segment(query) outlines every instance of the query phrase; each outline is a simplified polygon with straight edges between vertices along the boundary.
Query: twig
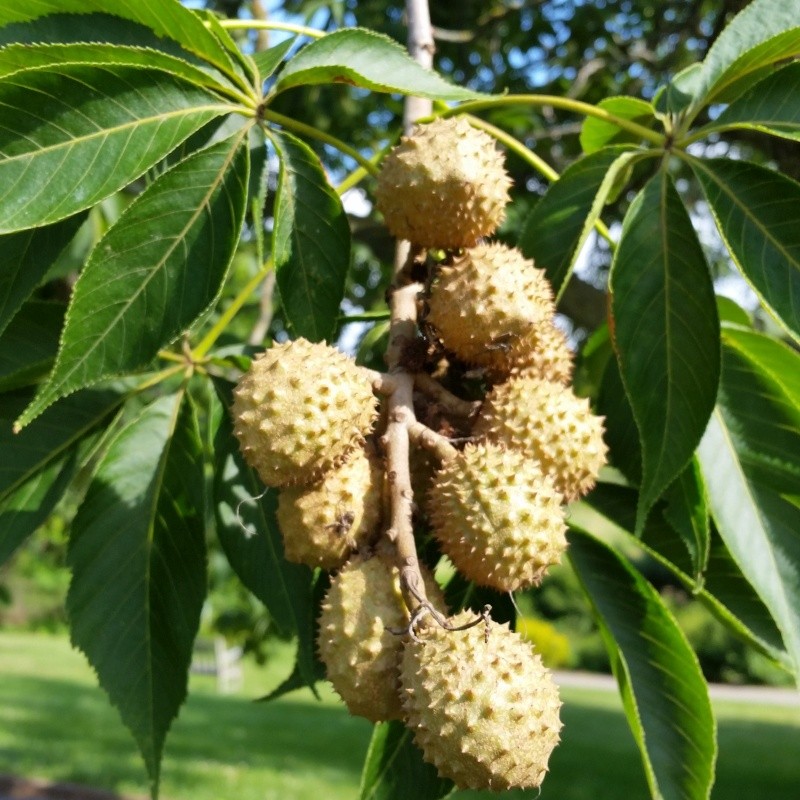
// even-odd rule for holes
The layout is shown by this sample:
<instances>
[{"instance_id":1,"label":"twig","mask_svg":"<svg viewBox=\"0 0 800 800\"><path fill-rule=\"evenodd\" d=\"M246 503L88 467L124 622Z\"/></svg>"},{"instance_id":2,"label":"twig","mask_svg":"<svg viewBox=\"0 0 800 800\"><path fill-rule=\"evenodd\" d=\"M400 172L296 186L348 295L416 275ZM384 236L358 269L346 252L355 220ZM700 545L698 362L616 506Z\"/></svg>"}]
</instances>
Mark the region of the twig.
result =
<instances>
[{"instance_id":1,"label":"twig","mask_svg":"<svg viewBox=\"0 0 800 800\"><path fill-rule=\"evenodd\" d=\"M447 390L437 381L426 373L415 373L414 378L415 388L432 399L447 413L464 418L470 418L476 414L481 405L480 401L469 401L461 399Z\"/></svg>"}]
</instances>

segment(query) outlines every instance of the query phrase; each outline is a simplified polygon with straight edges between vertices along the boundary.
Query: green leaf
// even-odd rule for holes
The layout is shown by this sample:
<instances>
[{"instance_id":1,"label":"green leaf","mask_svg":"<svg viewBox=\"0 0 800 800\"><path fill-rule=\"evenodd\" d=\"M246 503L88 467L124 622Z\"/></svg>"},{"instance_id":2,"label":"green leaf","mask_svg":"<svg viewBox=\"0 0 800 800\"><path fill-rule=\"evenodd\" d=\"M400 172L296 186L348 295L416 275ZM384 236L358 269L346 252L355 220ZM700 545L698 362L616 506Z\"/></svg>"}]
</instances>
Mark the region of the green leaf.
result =
<instances>
[{"instance_id":1,"label":"green leaf","mask_svg":"<svg viewBox=\"0 0 800 800\"><path fill-rule=\"evenodd\" d=\"M748 328L752 327L752 322L749 313L730 298L719 295L717 297L717 306L720 319L722 324L729 323Z\"/></svg>"},{"instance_id":2,"label":"green leaf","mask_svg":"<svg viewBox=\"0 0 800 800\"><path fill-rule=\"evenodd\" d=\"M398 43L384 35L366 29L350 28L336 31L308 44L284 66L272 91L278 93L294 86L328 83L344 83L381 92L409 94L444 101L464 101L486 98L481 94L449 83L436 73L425 69L415 62Z\"/></svg>"},{"instance_id":3,"label":"green leaf","mask_svg":"<svg viewBox=\"0 0 800 800\"><path fill-rule=\"evenodd\" d=\"M244 585L267 607L274 622L284 635L296 635L304 623L307 610L301 602L304 597L310 606L312 571L303 565L288 563L284 556L282 540L275 515L277 504L277 491L266 489L241 457L229 415L230 395L229 388L217 382L218 390L225 395L225 407L217 400L214 412L216 428L214 439L214 506L219 540L230 564Z\"/></svg>"},{"instance_id":4,"label":"green leaf","mask_svg":"<svg viewBox=\"0 0 800 800\"><path fill-rule=\"evenodd\" d=\"M248 87L254 85L257 75L257 70L252 58L241 50L228 30L221 25L219 15L211 10L202 8L195 10L195 14L200 18L205 28L211 32L226 52L239 74L243 76Z\"/></svg>"},{"instance_id":5,"label":"green leaf","mask_svg":"<svg viewBox=\"0 0 800 800\"><path fill-rule=\"evenodd\" d=\"M67 559L74 573L67 598L73 643L87 654L102 686L136 740L150 775L154 797L158 787L161 755L166 734L186 695L188 670L206 588L206 570L202 451L197 422L182 392L156 400L129 423L112 440L73 523Z\"/></svg>"},{"instance_id":6,"label":"green leaf","mask_svg":"<svg viewBox=\"0 0 800 800\"><path fill-rule=\"evenodd\" d=\"M65 308L61 304L42 301L28 301L0 336L0 391L6 391L28 385L43 378L52 365L58 348L59 336L63 322Z\"/></svg>"},{"instance_id":7,"label":"green leaf","mask_svg":"<svg viewBox=\"0 0 800 800\"><path fill-rule=\"evenodd\" d=\"M733 258L745 277L764 303L796 337L800 337L800 184L776 172L752 163L727 159L692 159L690 164L701 185L720 232Z\"/></svg>"},{"instance_id":8,"label":"green leaf","mask_svg":"<svg viewBox=\"0 0 800 800\"><path fill-rule=\"evenodd\" d=\"M800 62L795 62L773 72L747 91L724 110L714 122L704 127L701 131L709 132L734 128L752 129L789 139L800 140L800 105L795 101L800 90Z\"/></svg>"},{"instance_id":9,"label":"green leaf","mask_svg":"<svg viewBox=\"0 0 800 800\"><path fill-rule=\"evenodd\" d=\"M663 515L673 528L680 536L690 555L693 573L698 584L702 584L702 576L708 564L710 541L710 522L708 505L700 467L695 457L694 457L665 492L664 497L666 504Z\"/></svg>"},{"instance_id":10,"label":"green leaf","mask_svg":"<svg viewBox=\"0 0 800 800\"><path fill-rule=\"evenodd\" d=\"M794 675L800 680L800 508L796 499L800 496L800 396L797 384L800 379L800 356L784 345L752 331L726 329L724 334L723 368L718 405L699 448L698 455L707 487L711 510L720 533L738 567L751 583L773 616L792 660Z\"/></svg>"},{"instance_id":11,"label":"green leaf","mask_svg":"<svg viewBox=\"0 0 800 800\"><path fill-rule=\"evenodd\" d=\"M16 23L26 23L38 20L49 15L82 15L86 26L85 15L94 13L119 17L149 28L159 37L165 37L178 43L182 48L215 65L228 75L234 76L238 74L229 53L197 15L174 0L148 0L144 2L129 0L38 0L34 3L20 3L16 0L0 0L0 27ZM90 36L87 25L86 37L97 41L99 37Z\"/></svg>"},{"instance_id":12,"label":"green leaf","mask_svg":"<svg viewBox=\"0 0 800 800\"><path fill-rule=\"evenodd\" d=\"M612 122L599 119L595 117L586 117L580 132L580 144L584 153L592 153L610 145L629 144L638 146L641 142L641 138L629 131L620 128ZM620 118L634 122L649 128L654 127L656 120L653 107L650 103L635 97L623 96L604 98L597 107Z\"/></svg>"},{"instance_id":13,"label":"green leaf","mask_svg":"<svg viewBox=\"0 0 800 800\"><path fill-rule=\"evenodd\" d=\"M60 459L55 460L30 478L13 492L5 494L0 501L0 567L13 554L17 547L43 523L63 496L77 469L77 448L73 448Z\"/></svg>"},{"instance_id":14,"label":"green leaf","mask_svg":"<svg viewBox=\"0 0 800 800\"><path fill-rule=\"evenodd\" d=\"M617 552L588 533L573 529L570 534L569 557L596 613L611 659L628 721L640 751L652 796L666 800L700 800L709 796L713 781L716 752L716 729L706 685L697 658L673 617L655 590L631 564Z\"/></svg>"},{"instance_id":15,"label":"green leaf","mask_svg":"<svg viewBox=\"0 0 800 800\"><path fill-rule=\"evenodd\" d=\"M80 214L50 226L0 236L0 254L2 259L0 273L0 335L24 302L44 279L48 271L73 238L86 218L86 214Z\"/></svg>"},{"instance_id":16,"label":"green leaf","mask_svg":"<svg viewBox=\"0 0 800 800\"><path fill-rule=\"evenodd\" d=\"M638 525L639 529L653 503L685 467L702 436L715 402L719 372L719 328L713 286L702 250L689 217L668 175L661 170L645 187L628 209L610 275L612 330L620 371L639 432L642 454L642 474Z\"/></svg>"},{"instance_id":17,"label":"green leaf","mask_svg":"<svg viewBox=\"0 0 800 800\"><path fill-rule=\"evenodd\" d=\"M600 514L633 544L670 571L686 591L702 603L722 624L757 650L787 669L789 661L778 630L768 610L736 565L718 535L712 531L707 565L702 586L698 585L689 553L674 530L660 513L650 516L640 539L633 536L638 499L636 491L624 486L608 484L598 484L594 491L582 502L571 506L573 523L586 531L597 523L596 514ZM583 505L589 505L594 516L584 517Z\"/></svg>"},{"instance_id":18,"label":"green leaf","mask_svg":"<svg viewBox=\"0 0 800 800\"><path fill-rule=\"evenodd\" d=\"M532 258L540 268L545 269L547 276L558 296L564 291L579 254L601 212L616 178L638 156L622 147L609 147L574 161L548 189L543 197L538 201L525 221L517 244L527 258Z\"/></svg>"},{"instance_id":19,"label":"green leaf","mask_svg":"<svg viewBox=\"0 0 800 800\"><path fill-rule=\"evenodd\" d=\"M450 780L438 776L436 768L422 760L422 755L413 742L413 733L398 720L375 724L363 769L359 800L395 800L412 797L416 800L438 800L447 796L453 791L454 785Z\"/></svg>"},{"instance_id":20,"label":"green leaf","mask_svg":"<svg viewBox=\"0 0 800 800\"><path fill-rule=\"evenodd\" d=\"M319 160L309 147L288 133L273 132L269 134L281 161L274 211L273 252L277 282L284 311L294 332L314 342L331 338L335 328L350 262L350 230L339 196L329 184Z\"/></svg>"},{"instance_id":21,"label":"green leaf","mask_svg":"<svg viewBox=\"0 0 800 800\"><path fill-rule=\"evenodd\" d=\"M598 413L605 417L605 426L604 439L609 447L609 461L612 466L618 469L632 485L638 486L641 480L642 470L641 448L636 423L622 380L616 358L608 360L603 376L597 401Z\"/></svg>"},{"instance_id":22,"label":"green leaf","mask_svg":"<svg viewBox=\"0 0 800 800\"><path fill-rule=\"evenodd\" d=\"M269 79L284 59L295 43L296 39L294 36L282 42L259 52L253 54L253 59L258 69L261 81Z\"/></svg>"},{"instance_id":23,"label":"green leaf","mask_svg":"<svg viewBox=\"0 0 800 800\"><path fill-rule=\"evenodd\" d=\"M699 63L693 63L679 71L668 84L657 91L653 104L656 110L661 116L678 114L690 105L696 94L703 66Z\"/></svg>"},{"instance_id":24,"label":"green leaf","mask_svg":"<svg viewBox=\"0 0 800 800\"><path fill-rule=\"evenodd\" d=\"M8 76L0 84L0 234L57 221L91 206L134 180L211 119L237 109L209 93L162 72L129 67L66 65L53 69L31 70Z\"/></svg>"},{"instance_id":25,"label":"green leaf","mask_svg":"<svg viewBox=\"0 0 800 800\"><path fill-rule=\"evenodd\" d=\"M0 500L1 502L38 473L59 459L89 433L107 421L112 413L116 411L122 399L119 393L111 390L90 390L77 394L45 412L36 424L17 434L12 433L12 422L30 400L30 391L8 392L0 395Z\"/></svg>"},{"instance_id":26,"label":"green leaf","mask_svg":"<svg viewBox=\"0 0 800 800\"><path fill-rule=\"evenodd\" d=\"M726 90L746 76L768 65L800 54L800 2L796 0L752 0L725 28L710 49L704 61L694 89L695 102L694 107L698 108L715 100L730 102L733 98L725 95Z\"/></svg>"},{"instance_id":27,"label":"green leaf","mask_svg":"<svg viewBox=\"0 0 800 800\"><path fill-rule=\"evenodd\" d=\"M49 380L20 419L20 426L27 424L56 399L103 378L135 370L148 364L161 348L185 330L216 300L239 238L244 212L248 181L247 129L243 129L236 136L196 153L159 177L136 199L95 248L75 286L56 364Z\"/></svg>"},{"instance_id":28,"label":"green leaf","mask_svg":"<svg viewBox=\"0 0 800 800\"><path fill-rule=\"evenodd\" d=\"M150 48L129 47L106 44L78 44L10 45L0 50L0 79L28 69L50 68L67 65L140 67L164 71L175 77L196 85L211 88L224 88L206 72L183 60Z\"/></svg>"}]
</instances>

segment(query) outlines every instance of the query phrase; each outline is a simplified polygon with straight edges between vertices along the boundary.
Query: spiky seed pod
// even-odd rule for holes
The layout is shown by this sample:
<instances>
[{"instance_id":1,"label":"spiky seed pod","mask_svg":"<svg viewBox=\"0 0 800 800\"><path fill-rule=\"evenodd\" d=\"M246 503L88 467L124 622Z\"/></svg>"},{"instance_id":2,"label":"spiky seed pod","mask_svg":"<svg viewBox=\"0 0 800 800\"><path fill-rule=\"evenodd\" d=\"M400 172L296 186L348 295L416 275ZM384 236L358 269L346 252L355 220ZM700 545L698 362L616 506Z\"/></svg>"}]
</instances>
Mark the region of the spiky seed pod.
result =
<instances>
[{"instance_id":1,"label":"spiky seed pod","mask_svg":"<svg viewBox=\"0 0 800 800\"><path fill-rule=\"evenodd\" d=\"M570 388L523 372L496 386L487 394L473 430L475 434L519 450L529 457L539 461L544 471L552 477L557 490L562 493L567 503L587 493L594 485L600 469L606 462L607 448L603 440L603 418L592 414L587 399L577 397Z\"/></svg>"},{"instance_id":2,"label":"spiky seed pod","mask_svg":"<svg viewBox=\"0 0 800 800\"><path fill-rule=\"evenodd\" d=\"M510 343L495 364L487 367L487 377L493 382L501 382L513 375L525 372L545 380L568 385L571 381L573 370L573 356L564 333L550 320L539 325L533 326L527 334Z\"/></svg>"},{"instance_id":3,"label":"spiky seed pod","mask_svg":"<svg viewBox=\"0 0 800 800\"><path fill-rule=\"evenodd\" d=\"M410 640L404 646L401 671L401 680L407 723L426 760L433 764L442 776L452 779L459 788L502 790L539 787L546 774L549 757L560 738L560 701L557 686L533 648L506 625L480 624L462 631L449 631L437 626L430 626L420 633L421 642ZM462 612L450 621L457 626L465 624L475 616L470 612Z\"/></svg>"},{"instance_id":4,"label":"spiky seed pod","mask_svg":"<svg viewBox=\"0 0 800 800\"><path fill-rule=\"evenodd\" d=\"M318 648L330 681L352 714L362 716L374 722L402 718L403 712L399 694L399 663L403 640L387 628L403 629L408 623L409 616L401 594L398 570L381 554L368 559L356 556L334 577L323 603L319 621ZM442 594L431 575L422 568L428 599L441 611L445 608Z\"/></svg>"},{"instance_id":5,"label":"spiky seed pod","mask_svg":"<svg viewBox=\"0 0 800 800\"><path fill-rule=\"evenodd\" d=\"M380 458L362 447L357 447L349 453L345 461L325 473L319 482L309 485L284 487L278 495L277 519L283 538L286 558L291 561L329 570L342 566L353 550L370 542L378 530L381 519L383 469Z\"/></svg>"},{"instance_id":6,"label":"spiky seed pod","mask_svg":"<svg viewBox=\"0 0 800 800\"><path fill-rule=\"evenodd\" d=\"M246 460L257 472L267 486L278 487L313 482L326 470L340 461L370 431L376 416L376 402L369 382L352 359L328 345L300 339L276 345L256 358L235 389L232 410L234 429Z\"/></svg>"},{"instance_id":7,"label":"spiky seed pod","mask_svg":"<svg viewBox=\"0 0 800 800\"><path fill-rule=\"evenodd\" d=\"M555 489L551 478L543 473L538 463L520 452L492 443L470 444L437 472L428 496L428 508L435 536L458 570L471 580L506 593L538 583L548 567L559 562L566 545L566 528L560 495Z\"/></svg>"},{"instance_id":8,"label":"spiky seed pod","mask_svg":"<svg viewBox=\"0 0 800 800\"><path fill-rule=\"evenodd\" d=\"M504 158L489 135L472 127L464 118L452 118L418 126L384 159L376 190L376 203L392 235L421 246L452 249L472 246L482 237L492 234L502 222L509 199L510 179L504 168Z\"/></svg>"},{"instance_id":9,"label":"spiky seed pod","mask_svg":"<svg viewBox=\"0 0 800 800\"><path fill-rule=\"evenodd\" d=\"M429 294L427 320L435 329L445 347L465 361L508 374L547 332L537 336L538 329L550 327L556 310L552 290L543 270L539 269L518 250L499 243L478 245L465 251L450 264L440 267Z\"/></svg>"}]
</instances>

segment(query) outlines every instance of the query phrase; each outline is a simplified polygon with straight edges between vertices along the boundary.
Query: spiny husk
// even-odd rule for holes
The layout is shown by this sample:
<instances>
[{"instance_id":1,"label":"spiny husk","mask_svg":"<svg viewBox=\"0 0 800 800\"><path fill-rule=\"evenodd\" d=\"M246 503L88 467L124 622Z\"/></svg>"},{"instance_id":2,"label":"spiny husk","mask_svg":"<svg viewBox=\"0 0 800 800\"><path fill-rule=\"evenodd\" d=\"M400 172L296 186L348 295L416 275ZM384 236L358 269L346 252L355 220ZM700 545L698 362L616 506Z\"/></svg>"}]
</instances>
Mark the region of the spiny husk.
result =
<instances>
[{"instance_id":1,"label":"spiny husk","mask_svg":"<svg viewBox=\"0 0 800 800\"><path fill-rule=\"evenodd\" d=\"M362 716L374 722L403 718L403 710L399 695L399 662L402 646L402 637L388 629L404 629L409 621L409 615L402 596L398 570L386 556L378 554L370 558L356 556L334 577L323 603L319 621L318 648L330 681L352 714ZM428 597L438 610L445 611L444 599L432 576L423 567L422 571Z\"/></svg>"},{"instance_id":2,"label":"spiny husk","mask_svg":"<svg viewBox=\"0 0 800 800\"><path fill-rule=\"evenodd\" d=\"M471 126L464 118L451 118L417 126L383 161L376 190L376 202L392 235L424 247L457 248L473 246L481 237L492 234L502 222L509 199L510 179L504 168L504 158L489 135Z\"/></svg>"},{"instance_id":3,"label":"spiny husk","mask_svg":"<svg viewBox=\"0 0 800 800\"><path fill-rule=\"evenodd\" d=\"M347 559L352 551L370 542L378 532L381 519L383 468L381 460L369 450L358 446L350 452L343 463L325 473L320 481L314 484L283 488L279 493L277 519L283 537L286 558L291 561L329 570L340 567Z\"/></svg>"},{"instance_id":4,"label":"spiny husk","mask_svg":"<svg viewBox=\"0 0 800 800\"><path fill-rule=\"evenodd\" d=\"M267 486L277 487L314 482L328 469L343 459L370 431L376 417L376 403L370 383L352 359L328 345L300 339L276 345L254 359L250 368L236 387L231 411L234 422L234 430L246 460L257 472Z\"/></svg>"},{"instance_id":5,"label":"spiny husk","mask_svg":"<svg viewBox=\"0 0 800 800\"><path fill-rule=\"evenodd\" d=\"M529 458L537 460L545 473L551 476L556 488L568 503L587 493L594 485L600 469L606 462L607 447L603 440L603 418L592 414L587 399L577 397L569 387L523 372L496 386L488 393L475 424L473 433L522 452Z\"/></svg>"},{"instance_id":6,"label":"spiny husk","mask_svg":"<svg viewBox=\"0 0 800 800\"><path fill-rule=\"evenodd\" d=\"M521 452L491 443L470 444L437 472L428 497L429 516L437 539L458 570L471 580L506 593L538 584L547 568L559 562L566 547L566 528L560 495L536 460L526 458Z\"/></svg>"},{"instance_id":7,"label":"spiny husk","mask_svg":"<svg viewBox=\"0 0 800 800\"><path fill-rule=\"evenodd\" d=\"M571 356L564 337L554 328L553 321L556 310L552 290L543 270L539 269L518 250L499 243L491 243L468 249L438 270L427 300L428 313L426 319L434 328L445 347L466 362L488 368L496 376L506 376L525 366L538 365L543 374L553 374L557 380L568 380L571 372Z\"/></svg>"},{"instance_id":8,"label":"spiny husk","mask_svg":"<svg viewBox=\"0 0 800 800\"><path fill-rule=\"evenodd\" d=\"M560 699L551 675L531 646L506 625L490 624L489 629L482 623L463 631L449 631L433 625L420 632L421 641L408 640L404 647L401 676L407 723L426 760L434 765L441 775L454 781L459 788L500 790L539 787L546 775L549 758L560 738ZM450 621L457 627L475 618L471 612L462 612Z\"/></svg>"}]
</instances>

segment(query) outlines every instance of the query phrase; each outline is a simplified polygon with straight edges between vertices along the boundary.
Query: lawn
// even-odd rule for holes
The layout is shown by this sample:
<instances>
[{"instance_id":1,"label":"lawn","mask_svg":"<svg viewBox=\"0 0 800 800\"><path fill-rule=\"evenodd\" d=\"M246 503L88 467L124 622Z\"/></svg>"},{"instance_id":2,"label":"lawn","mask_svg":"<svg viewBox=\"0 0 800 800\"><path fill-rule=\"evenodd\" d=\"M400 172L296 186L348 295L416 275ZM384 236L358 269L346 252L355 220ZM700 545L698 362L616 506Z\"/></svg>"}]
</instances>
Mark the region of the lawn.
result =
<instances>
[{"instance_id":1,"label":"lawn","mask_svg":"<svg viewBox=\"0 0 800 800\"><path fill-rule=\"evenodd\" d=\"M251 703L245 698L257 696L275 685L289 665L289 652L283 647L265 668L247 667L243 696L217 696L210 678L193 677L190 697L167 740L161 795L168 800L356 800L361 766L370 734L368 722L349 716L323 686L321 703L308 692L298 692L271 704ZM140 797L146 793L146 779L134 745L106 701L85 661L63 638L0 633L0 772L88 784ZM636 800L648 794L633 742L615 693L573 688L564 690L563 741L551 759L551 771L541 792L507 793L507 798L538 797L547 800ZM781 800L796 795L800 782L800 709L726 702L715 704L719 723L720 752L717 782L711 800L732 800L750 796L765 800ZM459 792L452 796L459 800L498 797L474 792Z\"/></svg>"}]
</instances>

